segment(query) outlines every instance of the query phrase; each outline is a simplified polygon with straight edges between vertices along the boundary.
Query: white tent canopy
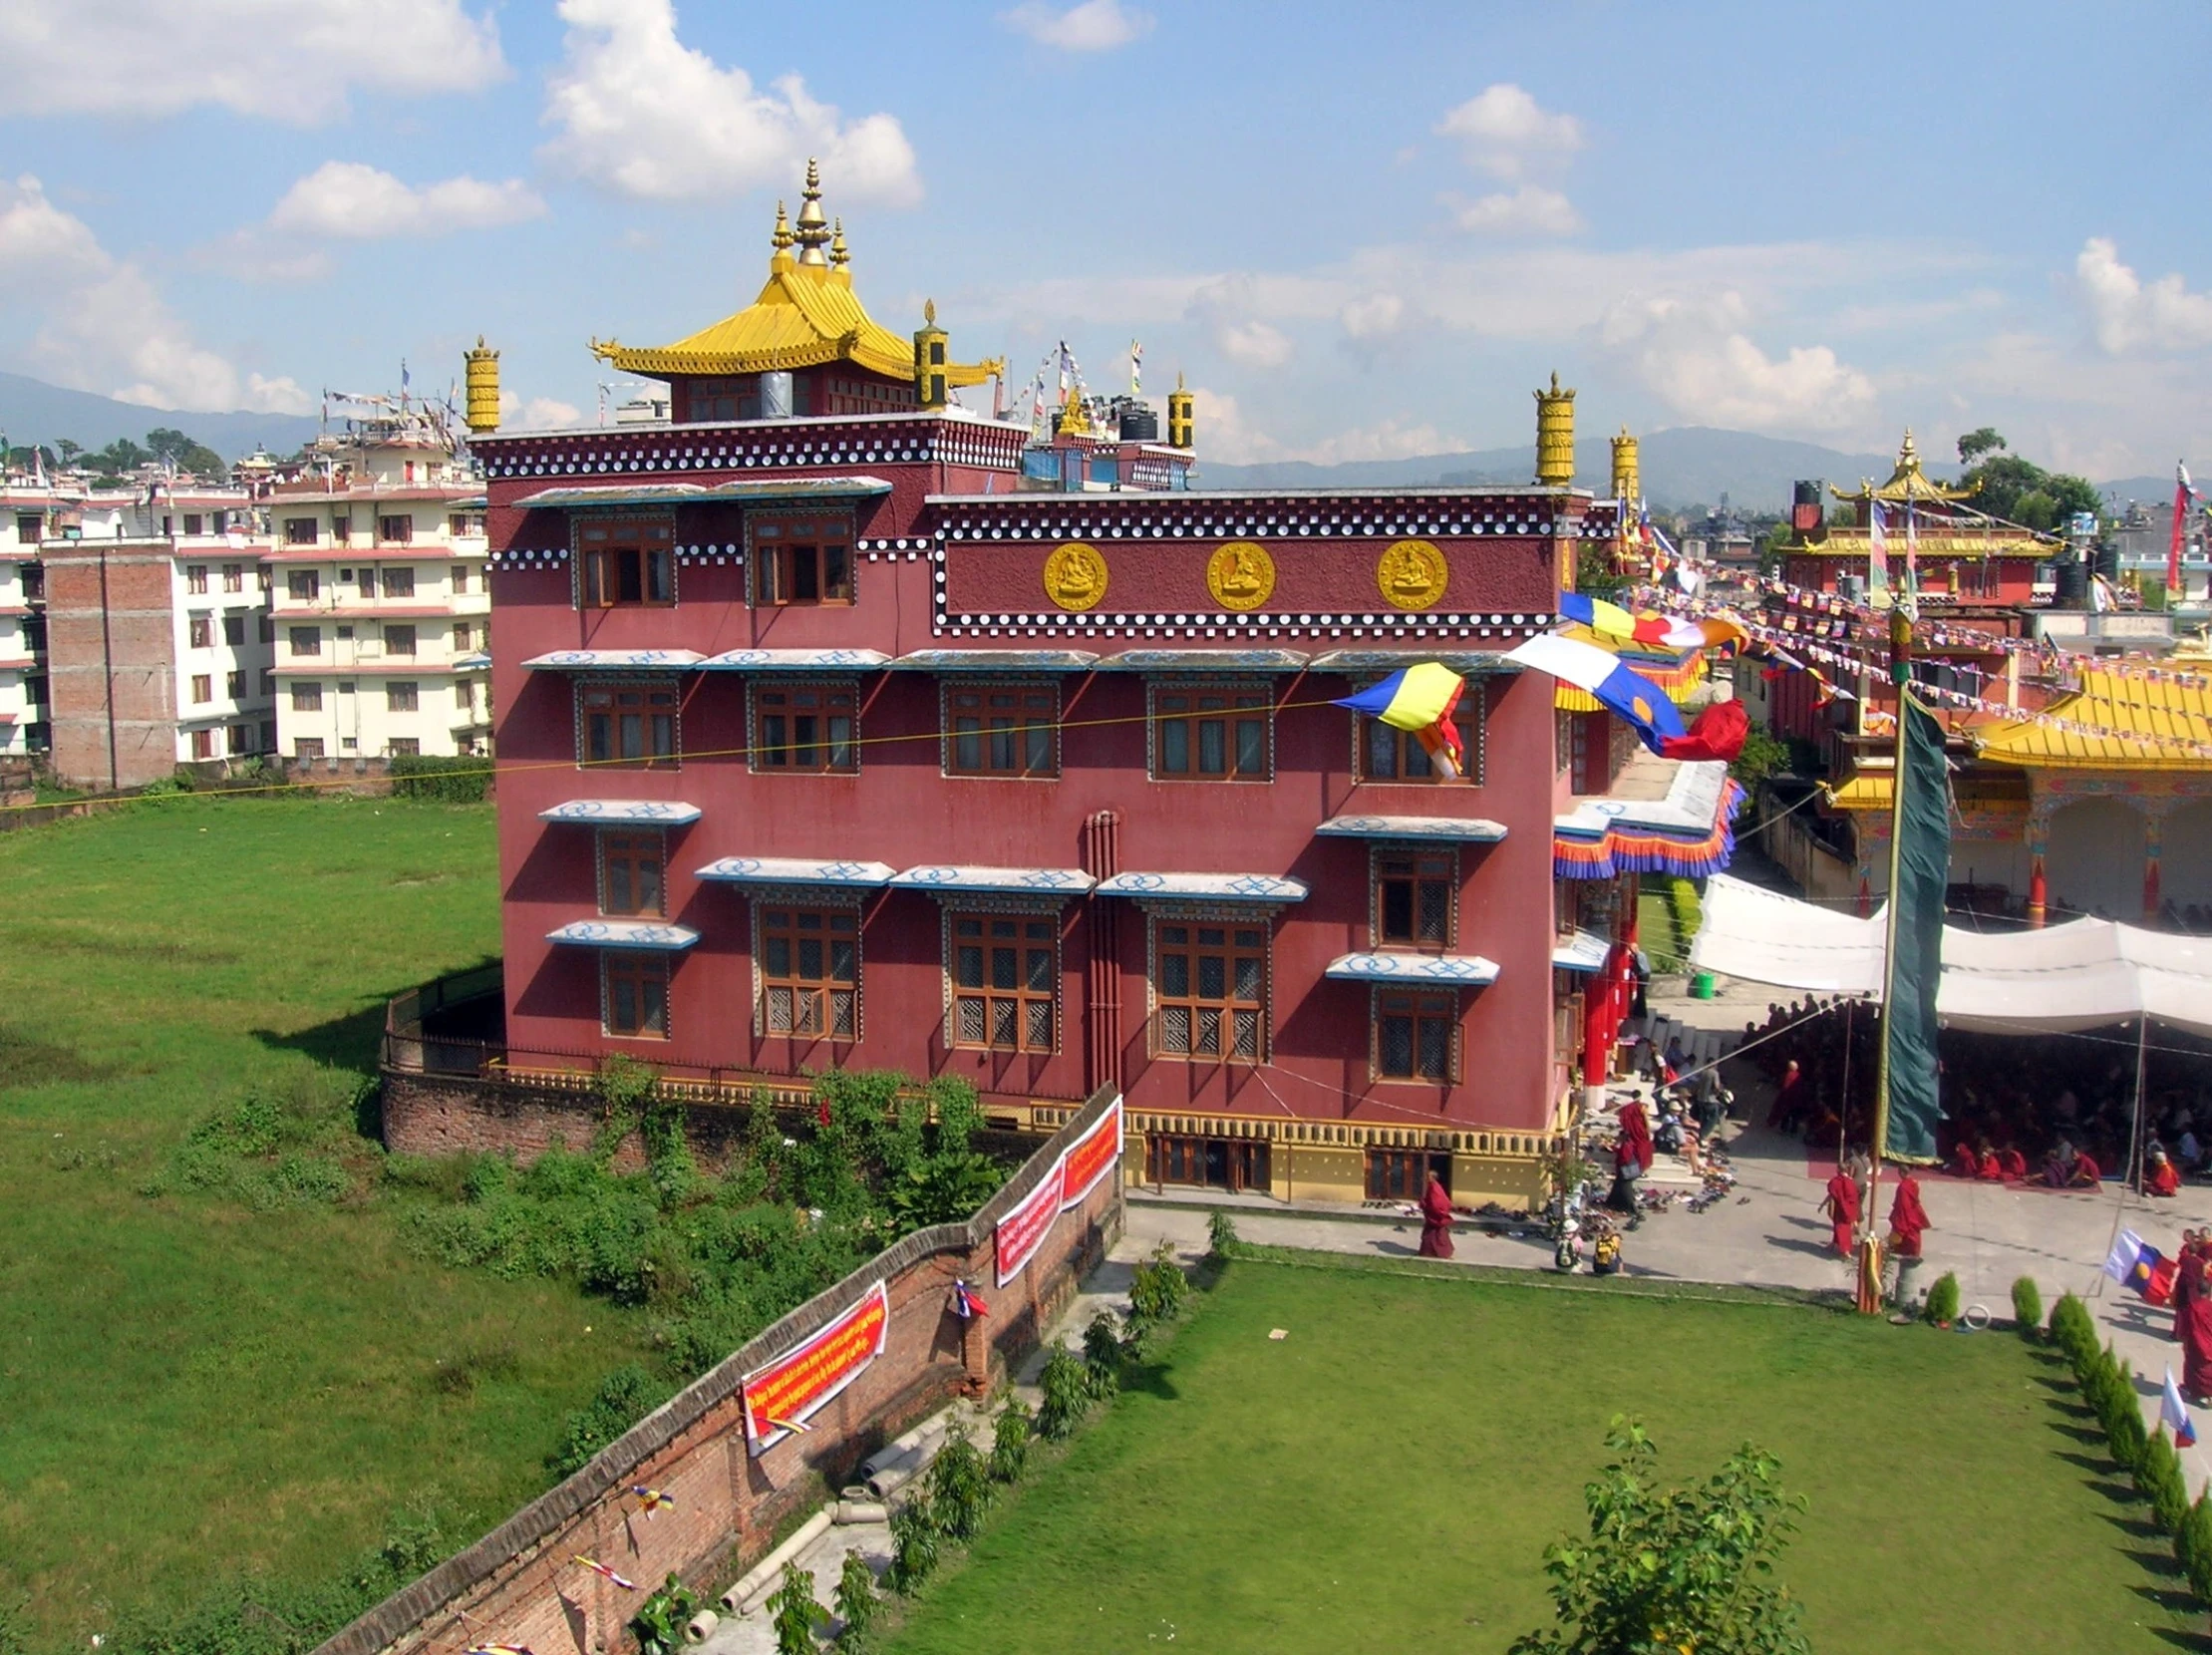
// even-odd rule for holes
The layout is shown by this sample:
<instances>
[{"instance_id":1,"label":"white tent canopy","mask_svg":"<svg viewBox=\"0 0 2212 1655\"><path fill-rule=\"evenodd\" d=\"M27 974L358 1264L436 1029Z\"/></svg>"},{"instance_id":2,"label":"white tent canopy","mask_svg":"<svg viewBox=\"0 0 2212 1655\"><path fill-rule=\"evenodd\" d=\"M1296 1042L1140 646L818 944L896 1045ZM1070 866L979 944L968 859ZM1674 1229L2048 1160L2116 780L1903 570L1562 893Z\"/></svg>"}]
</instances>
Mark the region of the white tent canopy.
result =
<instances>
[{"instance_id":1,"label":"white tent canopy","mask_svg":"<svg viewBox=\"0 0 2212 1655\"><path fill-rule=\"evenodd\" d=\"M2212 1036L2212 938L2179 936L2088 917L2037 930L1992 933L1945 926L1937 1012L1947 1026L1996 1032L2054 1032L2113 1024L2143 1015ZM1693 967L1792 989L1879 998L1883 981L1884 913L1860 920L1721 874L1708 881L1702 927L1692 949Z\"/></svg>"}]
</instances>

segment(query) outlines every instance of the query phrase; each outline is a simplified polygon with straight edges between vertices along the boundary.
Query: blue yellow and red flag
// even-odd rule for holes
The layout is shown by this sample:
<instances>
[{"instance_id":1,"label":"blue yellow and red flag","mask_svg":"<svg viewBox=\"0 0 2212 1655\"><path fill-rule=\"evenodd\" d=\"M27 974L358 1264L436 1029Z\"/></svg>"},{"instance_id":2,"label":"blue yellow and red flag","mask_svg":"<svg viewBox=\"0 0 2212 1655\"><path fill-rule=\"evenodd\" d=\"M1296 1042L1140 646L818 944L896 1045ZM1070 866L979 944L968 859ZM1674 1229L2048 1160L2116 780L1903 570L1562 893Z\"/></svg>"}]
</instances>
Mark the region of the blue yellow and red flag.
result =
<instances>
[{"instance_id":1,"label":"blue yellow and red flag","mask_svg":"<svg viewBox=\"0 0 2212 1655\"><path fill-rule=\"evenodd\" d=\"M1414 733L1440 772L1450 778L1465 773L1464 751L1453 717L1465 683L1462 677L1436 662L1421 662L1392 674L1354 696L1338 699L1335 704L1378 719L1386 725Z\"/></svg>"},{"instance_id":2,"label":"blue yellow and red flag","mask_svg":"<svg viewBox=\"0 0 2212 1655\"><path fill-rule=\"evenodd\" d=\"M2103 1271L2111 1279L2134 1290L2147 1302L2155 1306L2171 1304L2178 1261L2166 1257L2130 1230L2122 1229L2109 1252Z\"/></svg>"},{"instance_id":3,"label":"blue yellow and red flag","mask_svg":"<svg viewBox=\"0 0 2212 1655\"><path fill-rule=\"evenodd\" d=\"M1527 640L1507 654L1507 659L1573 684L1635 727L1646 746L1657 754L1668 740L1688 734L1677 709L1664 691L1633 670L1617 656L1596 645L1554 634L1541 634Z\"/></svg>"},{"instance_id":4,"label":"blue yellow and red flag","mask_svg":"<svg viewBox=\"0 0 2212 1655\"><path fill-rule=\"evenodd\" d=\"M636 1590L634 1583L609 1566L588 1556L579 1554L572 1557L573 1562L605 1578L623 1590Z\"/></svg>"},{"instance_id":5,"label":"blue yellow and red flag","mask_svg":"<svg viewBox=\"0 0 2212 1655\"><path fill-rule=\"evenodd\" d=\"M629 1492L641 1500L640 1510L649 1518L662 1506L674 1506L676 1502L671 1494L652 1487L644 1486L630 1486Z\"/></svg>"}]
</instances>

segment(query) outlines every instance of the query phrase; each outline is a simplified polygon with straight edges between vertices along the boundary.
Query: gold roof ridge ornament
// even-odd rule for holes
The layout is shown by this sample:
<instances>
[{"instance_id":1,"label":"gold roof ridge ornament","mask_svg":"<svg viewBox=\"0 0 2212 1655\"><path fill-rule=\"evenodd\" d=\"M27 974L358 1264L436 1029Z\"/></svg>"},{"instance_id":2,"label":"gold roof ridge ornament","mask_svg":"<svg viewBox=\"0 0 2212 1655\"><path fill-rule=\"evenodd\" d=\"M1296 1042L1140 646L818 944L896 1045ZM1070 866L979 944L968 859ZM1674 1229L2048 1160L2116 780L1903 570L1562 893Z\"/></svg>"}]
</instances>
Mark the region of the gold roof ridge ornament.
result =
<instances>
[{"instance_id":1,"label":"gold roof ridge ornament","mask_svg":"<svg viewBox=\"0 0 2212 1655\"><path fill-rule=\"evenodd\" d=\"M1922 461L1911 428L1906 428L1895 467L1888 482L1876 488L1863 478L1857 491L1831 490L1837 499L1858 502L1874 499L1889 503L1950 503L1966 500L1978 492L1978 485L1962 489L1940 484L1924 476Z\"/></svg>"},{"instance_id":2,"label":"gold roof ridge ornament","mask_svg":"<svg viewBox=\"0 0 2212 1655\"><path fill-rule=\"evenodd\" d=\"M915 375L914 346L874 321L852 290L849 252L842 241L841 222L833 224L822 211L818 164L809 160L800 209L795 227L779 200L767 281L749 306L687 337L662 347L629 347L614 339L590 339L591 354L621 371L651 377L739 375L809 368L842 361L884 378L911 383ZM971 364L946 363L942 371L949 386L972 386L1005 372L1004 357Z\"/></svg>"}]
</instances>

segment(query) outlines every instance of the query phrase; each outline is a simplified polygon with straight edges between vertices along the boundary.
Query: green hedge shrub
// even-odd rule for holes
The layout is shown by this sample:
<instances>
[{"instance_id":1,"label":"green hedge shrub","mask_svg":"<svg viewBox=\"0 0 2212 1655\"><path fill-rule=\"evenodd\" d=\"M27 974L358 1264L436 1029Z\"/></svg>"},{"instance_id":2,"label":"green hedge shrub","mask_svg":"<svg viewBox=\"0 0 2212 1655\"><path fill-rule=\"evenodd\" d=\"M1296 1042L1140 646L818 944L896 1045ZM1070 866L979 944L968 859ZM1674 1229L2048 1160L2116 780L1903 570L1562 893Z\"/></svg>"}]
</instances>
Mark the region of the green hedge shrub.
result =
<instances>
[{"instance_id":1,"label":"green hedge shrub","mask_svg":"<svg viewBox=\"0 0 2212 1655\"><path fill-rule=\"evenodd\" d=\"M2179 1456L2163 1431L2149 1434L2143 1455L2134 1472L2135 1486L2152 1506L2157 1522L2169 1535L2177 1532L2190 1509Z\"/></svg>"},{"instance_id":2,"label":"green hedge shrub","mask_svg":"<svg viewBox=\"0 0 2212 1655\"><path fill-rule=\"evenodd\" d=\"M394 755L389 762L394 797L458 804L481 803L485 798L491 777L492 760L479 756L401 755Z\"/></svg>"},{"instance_id":3,"label":"green hedge shrub","mask_svg":"<svg viewBox=\"0 0 2212 1655\"><path fill-rule=\"evenodd\" d=\"M2212 1490L2208 1490L2191 1504L2182 1522L2176 1529L2173 1544L2174 1554L2195 1594L2203 1603L2212 1604Z\"/></svg>"},{"instance_id":4,"label":"green hedge shrub","mask_svg":"<svg viewBox=\"0 0 2212 1655\"><path fill-rule=\"evenodd\" d=\"M1955 1273L1947 1272L1931 1287L1926 1304L1926 1317L1939 1325L1950 1325L1959 1319L1961 1303L1960 1287Z\"/></svg>"},{"instance_id":5,"label":"green hedge shrub","mask_svg":"<svg viewBox=\"0 0 2212 1655\"><path fill-rule=\"evenodd\" d=\"M2041 1293L2033 1277L2022 1276L2015 1281L2011 1291L2016 1325L2024 1338L2034 1340L2040 1333L2044 1320Z\"/></svg>"}]
</instances>

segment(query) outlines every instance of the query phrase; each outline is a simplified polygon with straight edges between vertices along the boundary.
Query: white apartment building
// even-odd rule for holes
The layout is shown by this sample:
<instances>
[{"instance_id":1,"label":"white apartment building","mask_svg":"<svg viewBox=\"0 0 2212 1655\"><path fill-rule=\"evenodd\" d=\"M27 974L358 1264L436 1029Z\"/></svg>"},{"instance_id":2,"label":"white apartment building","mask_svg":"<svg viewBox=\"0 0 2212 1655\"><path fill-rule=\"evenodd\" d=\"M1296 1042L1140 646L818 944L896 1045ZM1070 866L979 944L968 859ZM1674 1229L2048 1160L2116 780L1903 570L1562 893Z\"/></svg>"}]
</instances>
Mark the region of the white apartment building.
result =
<instances>
[{"instance_id":1,"label":"white apartment building","mask_svg":"<svg viewBox=\"0 0 2212 1655\"><path fill-rule=\"evenodd\" d=\"M21 758L46 751L50 737L47 709L43 544L54 525L55 491L42 485L10 480L0 483L0 758Z\"/></svg>"},{"instance_id":2,"label":"white apartment building","mask_svg":"<svg viewBox=\"0 0 2212 1655\"><path fill-rule=\"evenodd\" d=\"M491 723L484 499L480 483L433 428L396 423L361 438L328 447L321 476L275 485L264 499L276 545L271 555L278 753L302 766L402 755L455 756L489 752Z\"/></svg>"}]
</instances>

